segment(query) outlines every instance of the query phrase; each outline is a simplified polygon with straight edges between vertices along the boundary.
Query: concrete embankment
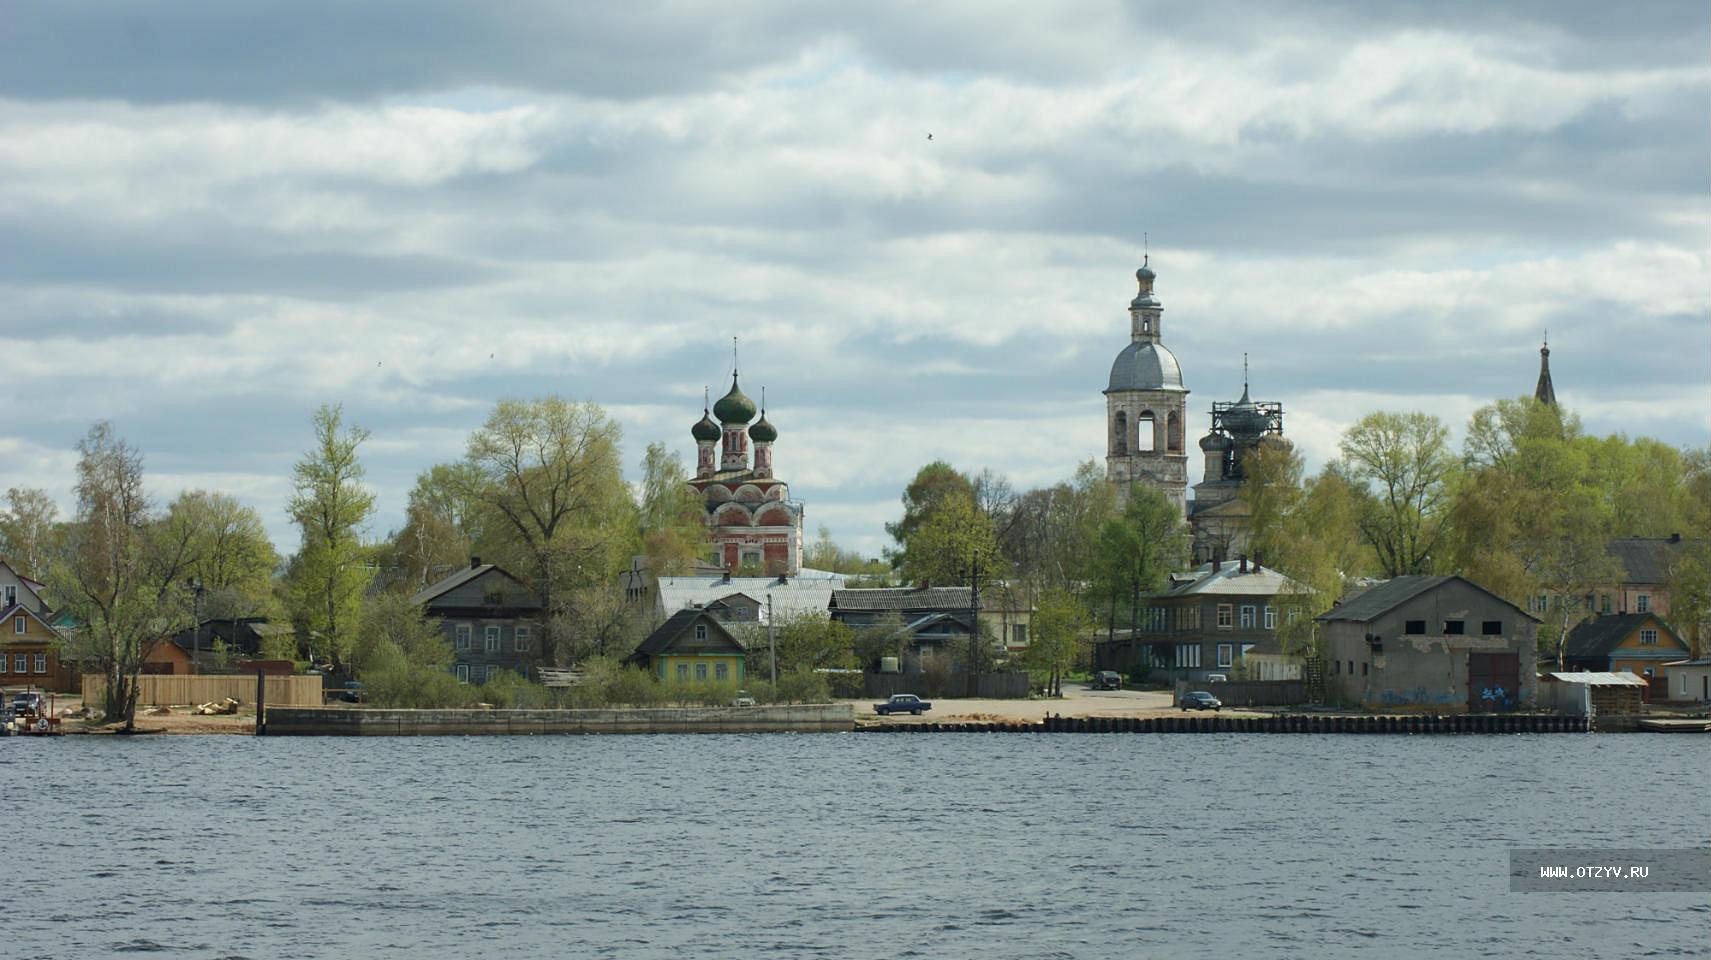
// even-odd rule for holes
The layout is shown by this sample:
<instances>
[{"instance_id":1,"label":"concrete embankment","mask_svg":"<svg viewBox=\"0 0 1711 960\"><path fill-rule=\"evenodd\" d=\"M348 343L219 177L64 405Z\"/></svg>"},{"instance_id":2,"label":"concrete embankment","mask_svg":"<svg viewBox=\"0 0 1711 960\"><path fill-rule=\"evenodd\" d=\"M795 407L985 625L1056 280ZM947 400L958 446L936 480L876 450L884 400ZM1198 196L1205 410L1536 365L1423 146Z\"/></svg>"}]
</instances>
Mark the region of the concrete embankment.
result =
<instances>
[{"instance_id":1,"label":"concrete embankment","mask_svg":"<svg viewBox=\"0 0 1711 960\"><path fill-rule=\"evenodd\" d=\"M414 710L400 709L268 707L261 732L269 736L369 736L701 733L793 732L797 733L848 732L854 728L853 708L843 704L727 708L558 710Z\"/></svg>"},{"instance_id":2,"label":"concrete embankment","mask_svg":"<svg viewBox=\"0 0 1711 960\"><path fill-rule=\"evenodd\" d=\"M1481 734L1589 732L1587 718L1510 714L1506 715L1398 716L1346 716L1290 715L1276 716L1052 717L1041 723L1004 721L988 722L909 722L865 723L859 728L865 732L1010 732L1033 733L1299 733L1322 734Z\"/></svg>"}]
</instances>

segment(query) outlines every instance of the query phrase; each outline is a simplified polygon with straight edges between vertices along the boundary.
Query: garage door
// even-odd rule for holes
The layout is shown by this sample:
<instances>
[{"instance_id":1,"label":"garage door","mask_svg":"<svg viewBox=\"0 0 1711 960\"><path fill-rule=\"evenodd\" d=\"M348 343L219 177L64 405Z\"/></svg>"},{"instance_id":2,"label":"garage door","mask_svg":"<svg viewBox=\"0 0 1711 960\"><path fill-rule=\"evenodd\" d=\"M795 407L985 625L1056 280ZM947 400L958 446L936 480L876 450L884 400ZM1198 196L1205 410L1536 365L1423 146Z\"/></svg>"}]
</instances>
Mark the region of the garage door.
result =
<instances>
[{"instance_id":1,"label":"garage door","mask_svg":"<svg viewBox=\"0 0 1711 960\"><path fill-rule=\"evenodd\" d=\"M1468 653L1468 708L1471 712L1488 713L1515 710L1519 705L1520 692L1519 675L1519 656L1512 653Z\"/></svg>"}]
</instances>

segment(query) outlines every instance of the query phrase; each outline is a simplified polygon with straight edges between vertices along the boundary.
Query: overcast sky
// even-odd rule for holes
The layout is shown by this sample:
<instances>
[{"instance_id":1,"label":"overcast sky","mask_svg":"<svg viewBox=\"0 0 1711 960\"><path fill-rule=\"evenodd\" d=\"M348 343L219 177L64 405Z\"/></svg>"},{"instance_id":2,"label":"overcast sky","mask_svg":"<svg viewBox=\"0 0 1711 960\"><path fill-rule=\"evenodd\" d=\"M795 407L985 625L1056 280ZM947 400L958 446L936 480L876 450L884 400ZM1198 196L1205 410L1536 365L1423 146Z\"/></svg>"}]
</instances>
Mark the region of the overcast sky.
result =
<instances>
[{"instance_id":1,"label":"overcast sky","mask_svg":"<svg viewBox=\"0 0 1711 960\"><path fill-rule=\"evenodd\" d=\"M1371 409L1426 410L1460 427L1479 404L1532 391L1547 326L1558 397L1596 430L1704 445L1711 427L1711 6L1705 3L1222 3L656 3L51 2L17 1L0 10L0 333L8 347L0 486L44 486L70 511L75 441L103 417L145 452L151 491L163 501L187 486L227 491L258 508L283 552L297 545L283 508L315 407L331 401L374 433L363 454L380 507L371 535L398 527L416 473L455 457L498 399L551 393L599 402L621 422L632 476L648 442L666 441L690 463L703 386L729 386L731 336L740 337L743 384L779 428L775 465L815 527L877 554L903 485L925 461L997 469L1022 488L1057 481L1103 450L1103 385L1123 345L1143 234L1149 234L1165 333L1190 389L1190 439L1205 433L1212 401L1236 399L1247 351L1255 398L1284 403L1286 430L1314 465L1334 456L1339 431Z\"/></svg>"}]
</instances>

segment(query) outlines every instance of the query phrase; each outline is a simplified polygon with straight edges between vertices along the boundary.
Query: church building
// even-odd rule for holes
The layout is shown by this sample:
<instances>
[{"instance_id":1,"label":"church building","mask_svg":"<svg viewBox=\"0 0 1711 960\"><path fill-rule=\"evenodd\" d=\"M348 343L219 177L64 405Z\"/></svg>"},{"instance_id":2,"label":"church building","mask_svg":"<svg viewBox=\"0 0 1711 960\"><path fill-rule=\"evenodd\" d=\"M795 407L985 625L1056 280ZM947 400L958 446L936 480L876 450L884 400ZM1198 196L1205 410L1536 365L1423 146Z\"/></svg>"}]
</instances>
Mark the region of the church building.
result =
<instances>
[{"instance_id":1,"label":"church building","mask_svg":"<svg viewBox=\"0 0 1711 960\"><path fill-rule=\"evenodd\" d=\"M756 421L756 405L739 390L737 372L733 370L731 389L690 430L698 447L696 475L688 484L706 504L706 518L713 547L712 562L728 571L792 577L801 569L803 550L803 505L789 499L788 485L773 475L772 446L778 434L765 415L764 404Z\"/></svg>"},{"instance_id":2,"label":"church building","mask_svg":"<svg viewBox=\"0 0 1711 960\"><path fill-rule=\"evenodd\" d=\"M1196 564L1248 557L1250 513L1239 494L1247 477L1245 464L1258 450L1271 445L1288 446L1283 436L1283 411L1281 403L1250 401L1244 357L1244 390L1237 402L1213 402L1211 431L1198 442L1205 458L1203 480L1195 485L1189 518L1193 536L1193 559Z\"/></svg>"},{"instance_id":3,"label":"church building","mask_svg":"<svg viewBox=\"0 0 1711 960\"><path fill-rule=\"evenodd\" d=\"M1119 499L1125 498L1131 485L1139 482L1156 488L1186 516L1187 460L1183 441L1186 398L1188 394L1176 358L1162 343L1162 305L1153 295L1154 272L1145 263L1136 273L1140 291L1130 304L1131 342L1114 361L1105 393L1107 400L1107 479L1117 486Z\"/></svg>"}]
</instances>

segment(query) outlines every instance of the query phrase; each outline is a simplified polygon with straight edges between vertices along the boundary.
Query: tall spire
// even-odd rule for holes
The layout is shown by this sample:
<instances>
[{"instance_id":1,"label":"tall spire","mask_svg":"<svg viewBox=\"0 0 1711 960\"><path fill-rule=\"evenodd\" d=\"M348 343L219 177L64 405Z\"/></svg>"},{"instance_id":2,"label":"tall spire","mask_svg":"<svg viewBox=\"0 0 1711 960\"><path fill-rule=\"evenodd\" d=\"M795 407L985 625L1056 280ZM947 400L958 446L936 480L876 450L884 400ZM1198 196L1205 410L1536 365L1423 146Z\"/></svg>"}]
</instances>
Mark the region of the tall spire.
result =
<instances>
[{"instance_id":1,"label":"tall spire","mask_svg":"<svg viewBox=\"0 0 1711 960\"><path fill-rule=\"evenodd\" d=\"M1540 350L1540 371L1534 396L1537 401L1554 408L1557 404L1549 363L1548 330Z\"/></svg>"}]
</instances>

